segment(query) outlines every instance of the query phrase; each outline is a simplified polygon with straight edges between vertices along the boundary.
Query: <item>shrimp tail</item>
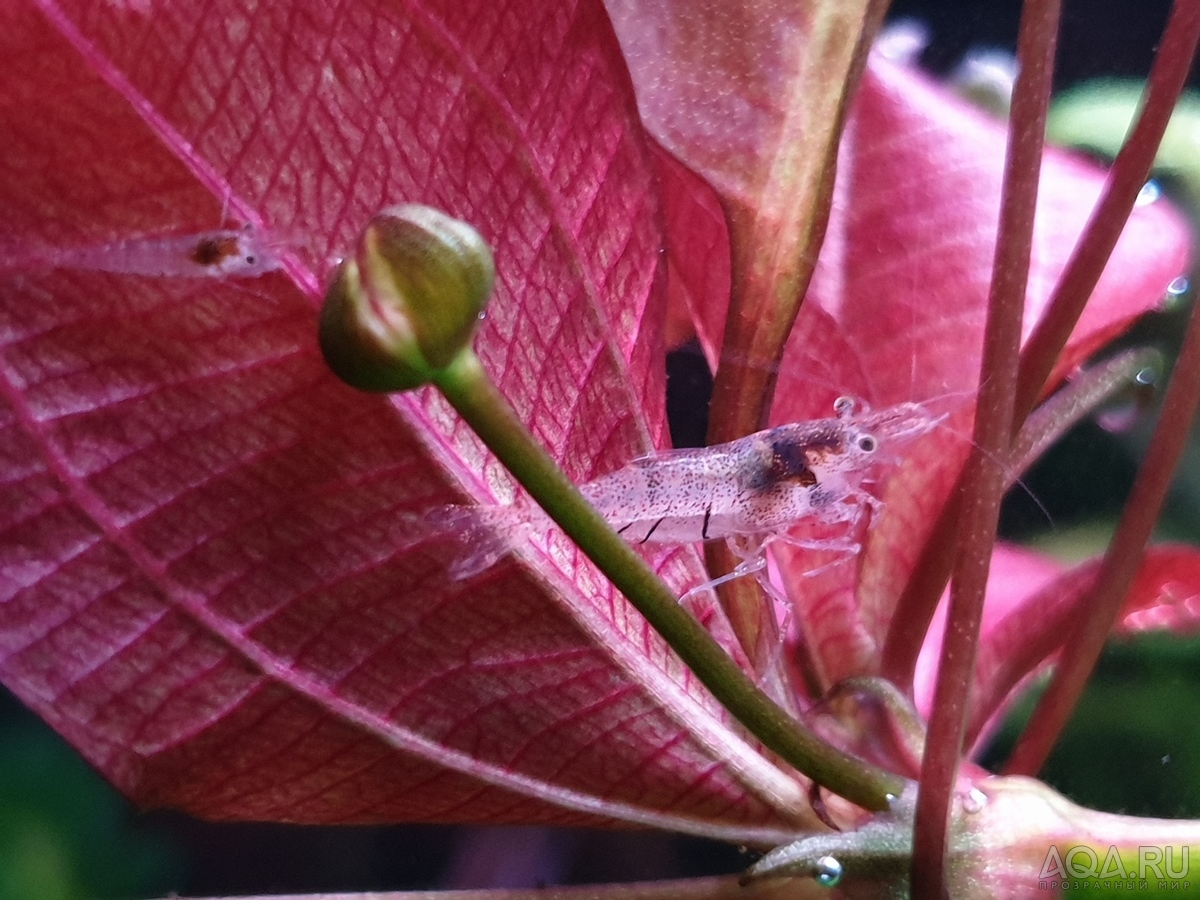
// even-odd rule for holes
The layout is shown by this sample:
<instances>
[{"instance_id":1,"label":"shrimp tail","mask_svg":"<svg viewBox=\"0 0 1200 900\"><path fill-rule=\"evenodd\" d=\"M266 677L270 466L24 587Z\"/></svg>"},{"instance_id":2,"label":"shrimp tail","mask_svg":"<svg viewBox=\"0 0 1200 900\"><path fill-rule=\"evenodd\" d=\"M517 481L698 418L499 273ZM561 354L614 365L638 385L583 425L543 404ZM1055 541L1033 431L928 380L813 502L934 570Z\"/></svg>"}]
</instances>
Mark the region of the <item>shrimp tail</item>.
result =
<instances>
[{"instance_id":1,"label":"shrimp tail","mask_svg":"<svg viewBox=\"0 0 1200 900\"><path fill-rule=\"evenodd\" d=\"M456 581L467 580L490 568L512 549L514 541L523 536L529 529L528 523L522 522L512 506L481 506L445 505L428 511L424 515L425 522L435 533L453 538L462 549L462 553L449 566L449 575Z\"/></svg>"}]
</instances>

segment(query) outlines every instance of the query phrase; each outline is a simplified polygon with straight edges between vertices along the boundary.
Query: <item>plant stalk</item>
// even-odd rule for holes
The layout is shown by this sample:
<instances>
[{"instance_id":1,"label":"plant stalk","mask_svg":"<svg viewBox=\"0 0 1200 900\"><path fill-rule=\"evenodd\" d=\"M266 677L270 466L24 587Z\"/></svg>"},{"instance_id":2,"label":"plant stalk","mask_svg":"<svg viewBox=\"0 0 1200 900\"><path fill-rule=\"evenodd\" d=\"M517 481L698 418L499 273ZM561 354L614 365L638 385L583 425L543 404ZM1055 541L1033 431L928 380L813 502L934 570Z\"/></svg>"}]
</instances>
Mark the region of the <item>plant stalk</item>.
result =
<instances>
[{"instance_id":1,"label":"plant stalk","mask_svg":"<svg viewBox=\"0 0 1200 900\"><path fill-rule=\"evenodd\" d=\"M951 806L964 737L970 686L973 680L984 597L1007 472L1004 463L1012 443L1014 391L1017 379L1022 317L1030 262L1039 177L1061 4L1059 0L1029 0L1023 9L1018 44L1019 73L1015 85L993 276L989 297L974 434L974 446L966 464L962 510L962 535L951 583L950 606L921 773L914 824L912 886L914 897L943 896L946 890L946 862Z\"/></svg>"},{"instance_id":2,"label":"plant stalk","mask_svg":"<svg viewBox=\"0 0 1200 900\"><path fill-rule=\"evenodd\" d=\"M715 877L634 883L438 891L394 891L363 893L276 894L234 898L228 897L197 898L197 900L680 900L794 900L794 885L787 881L766 881L744 886L740 885L736 876Z\"/></svg>"},{"instance_id":3,"label":"plant stalk","mask_svg":"<svg viewBox=\"0 0 1200 900\"><path fill-rule=\"evenodd\" d=\"M765 695L679 602L671 590L588 502L525 428L469 348L462 351L450 365L434 374L434 383L491 450L561 528L631 602L725 708L771 751L818 783L869 810L885 810L902 789L904 782L827 744L789 716Z\"/></svg>"},{"instance_id":4,"label":"plant stalk","mask_svg":"<svg viewBox=\"0 0 1200 900\"><path fill-rule=\"evenodd\" d=\"M1145 93L1141 112L1110 170L1105 190L1048 302L1046 313L1034 328L1022 352L1014 425L1017 431L1039 401L1054 367L1100 277L1132 211L1138 195L1147 180L1176 103L1185 86L1200 35L1200 4L1190 0L1176 0L1169 16Z\"/></svg>"},{"instance_id":5,"label":"plant stalk","mask_svg":"<svg viewBox=\"0 0 1200 900\"><path fill-rule=\"evenodd\" d=\"M797 71L785 89L786 110L771 157L763 160L764 174L751 200L728 195L722 199L730 235L732 284L720 362L714 377L708 443L717 445L765 428L784 348L811 280L829 217L839 142L849 105L889 0L829 2L813 4L812 28ZM757 672L772 664L779 634L772 607L753 580L737 579L719 586L718 595L732 628ZM705 547L707 565L714 578L730 573L739 562L722 542Z\"/></svg>"},{"instance_id":6,"label":"plant stalk","mask_svg":"<svg viewBox=\"0 0 1200 900\"><path fill-rule=\"evenodd\" d=\"M1127 140L1111 167L1106 187L1050 299L1047 311L1023 349L1013 426L1015 436L1044 391L1047 380L1103 270L1148 175L1174 106L1184 87L1200 34L1200 5L1186 0L1175 0L1148 83L1142 110ZM917 658L952 567L964 474L957 482L926 543L912 575L895 608L883 652L881 674L901 687L911 685Z\"/></svg>"},{"instance_id":7,"label":"plant stalk","mask_svg":"<svg viewBox=\"0 0 1200 900\"><path fill-rule=\"evenodd\" d=\"M1066 639L1061 656L1048 687L1021 736L1006 767L1006 773L1034 775L1040 769L1064 727L1088 680L1106 639L1116 621L1142 559L1143 552L1160 515L1175 469L1187 443L1200 399L1200 304L1193 306L1182 349L1165 395L1160 419L1109 548L1102 560L1092 595L1079 605L1087 614L1077 618Z\"/></svg>"}]
</instances>

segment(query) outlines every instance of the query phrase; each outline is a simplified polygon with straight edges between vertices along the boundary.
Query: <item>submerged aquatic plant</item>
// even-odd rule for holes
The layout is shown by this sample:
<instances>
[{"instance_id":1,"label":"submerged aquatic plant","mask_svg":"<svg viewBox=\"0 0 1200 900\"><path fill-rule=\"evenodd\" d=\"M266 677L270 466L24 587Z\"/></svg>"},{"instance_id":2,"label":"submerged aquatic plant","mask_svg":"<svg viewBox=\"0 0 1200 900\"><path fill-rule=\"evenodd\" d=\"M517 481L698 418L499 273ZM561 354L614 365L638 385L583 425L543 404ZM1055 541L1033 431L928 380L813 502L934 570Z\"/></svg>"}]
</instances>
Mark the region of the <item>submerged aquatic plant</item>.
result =
<instances>
[{"instance_id":1,"label":"submerged aquatic plant","mask_svg":"<svg viewBox=\"0 0 1200 900\"><path fill-rule=\"evenodd\" d=\"M319 822L441 821L653 826L770 847L747 892L772 893L776 876L804 877L855 896L902 889L913 869L922 895L945 883L958 896L1035 893L1051 848L1196 844L1196 826L1092 814L1030 780L990 775L965 759L1026 678L1060 651L1060 672L1079 673L1108 630L1189 623L1200 559L1190 548L1140 552L1145 522L1130 524L1107 561L1071 571L995 542L995 503L1018 469L1012 441L1032 447L1095 404L1115 369L1083 377L1021 433L1032 407L1161 297L1188 261L1185 225L1164 202L1131 210L1193 50L1199 15L1180 2L1164 38L1145 116L1111 175L1039 145L1054 4L1029 3L1006 181L1004 126L869 48L883 8L867 3L658 5L416 4L142 7L42 1L7 13L5 216L0 319L5 459L0 667L5 683L133 800L215 818ZM663 354L690 327L718 369L711 438L720 442L772 424L823 417L845 393L876 407L943 403L949 419L880 465L876 495L852 530L859 552L774 545L766 595L748 578L678 606L673 598L729 568L724 554L670 546L640 559L609 539L524 437L526 427L570 480L580 484L664 445ZM499 564L464 582L449 575L461 547L414 530L424 512L447 503L510 501L522 484L566 528L520 540ZM474 254L460 281L439 253L375 213L403 200L471 223L492 248L496 287L472 350L462 349L491 279L480 244L435 216L417 223ZM340 372L370 370L370 389L437 385L390 395L353 392L332 377L316 344L318 305L340 259L327 322L346 327L324 346ZM449 325L423 301L458 284L470 285ZM1173 389L1161 433L1180 433L1195 398ZM954 560L958 566L944 632L928 629ZM1145 519L1156 513L1162 486L1149 484L1130 505ZM709 897L734 885L699 881L669 890ZM1059 724L1046 712L1029 740L1053 739ZM1016 758L1033 773L1043 751L1027 742ZM1175 383L1194 386L1188 348ZM1166 473L1172 448L1163 445L1151 471ZM253 246L254 262L219 248ZM927 661L942 650L941 687Z\"/></svg>"}]
</instances>

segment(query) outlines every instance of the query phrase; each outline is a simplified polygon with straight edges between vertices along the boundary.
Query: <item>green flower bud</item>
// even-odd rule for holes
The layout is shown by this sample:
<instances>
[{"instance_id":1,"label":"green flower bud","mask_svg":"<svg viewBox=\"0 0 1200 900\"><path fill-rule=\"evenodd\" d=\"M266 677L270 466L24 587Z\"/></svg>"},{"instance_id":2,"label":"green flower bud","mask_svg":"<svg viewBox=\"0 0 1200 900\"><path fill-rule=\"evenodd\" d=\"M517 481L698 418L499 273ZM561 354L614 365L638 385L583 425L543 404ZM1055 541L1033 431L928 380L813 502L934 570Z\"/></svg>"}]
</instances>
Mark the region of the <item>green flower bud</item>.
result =
<instances>
[{"instance_id":1,"label":"green flower bud","mask_svg":"<svg viewBox=\"0 0 1200 900\"><path fill-rule=\"evenodd\" d=\"M355 255L339 265L328 289L320 317L319 340L326 362L338 377L357 388L370 391L408 390L429 383L470 341L494 284L494 264L488 245L471 226L432 208L408 203L381 211L364 228Z\"/></svg>"}]
</instances>

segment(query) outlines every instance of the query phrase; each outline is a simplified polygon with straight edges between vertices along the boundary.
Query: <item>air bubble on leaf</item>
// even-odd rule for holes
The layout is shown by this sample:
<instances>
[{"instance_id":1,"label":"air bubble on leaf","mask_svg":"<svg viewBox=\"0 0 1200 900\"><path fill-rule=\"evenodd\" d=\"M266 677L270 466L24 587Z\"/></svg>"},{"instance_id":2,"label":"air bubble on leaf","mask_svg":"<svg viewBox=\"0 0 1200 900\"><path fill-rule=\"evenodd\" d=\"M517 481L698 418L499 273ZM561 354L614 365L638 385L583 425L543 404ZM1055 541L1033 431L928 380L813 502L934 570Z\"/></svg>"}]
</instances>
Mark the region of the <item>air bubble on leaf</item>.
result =
<instances>
[{"instance_id":1,"label":"air bubble on leaf","mask_svg":"<svg viewBox=\"0 0 1200 900\"><path fill-rule=\"evenodd\" d=\"M835 887L841 882L844 872L842 864L834 857L827 855L817 859L815 865L814 880L819 884L825 887Z\"/></svg>"},{"instance_id":2,"label":"air bubble on leaf","mask_svg":"<svg viewBox=\"0 0 1200 900\"><path fill-rule=\"evenodd\" d=\"M1142 187L1136 199L1135 205L1139 207L1149 206L1160 199L1162 195L1162 190L1157 181L1150 179Z\"/></svg>"}]
</instances>

